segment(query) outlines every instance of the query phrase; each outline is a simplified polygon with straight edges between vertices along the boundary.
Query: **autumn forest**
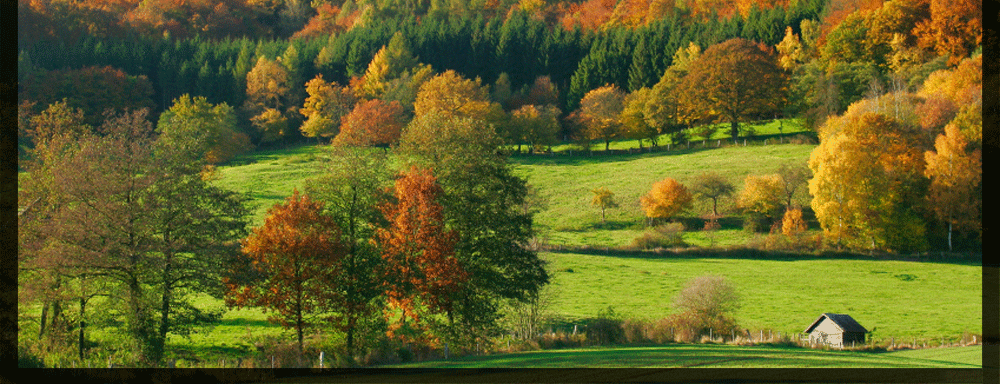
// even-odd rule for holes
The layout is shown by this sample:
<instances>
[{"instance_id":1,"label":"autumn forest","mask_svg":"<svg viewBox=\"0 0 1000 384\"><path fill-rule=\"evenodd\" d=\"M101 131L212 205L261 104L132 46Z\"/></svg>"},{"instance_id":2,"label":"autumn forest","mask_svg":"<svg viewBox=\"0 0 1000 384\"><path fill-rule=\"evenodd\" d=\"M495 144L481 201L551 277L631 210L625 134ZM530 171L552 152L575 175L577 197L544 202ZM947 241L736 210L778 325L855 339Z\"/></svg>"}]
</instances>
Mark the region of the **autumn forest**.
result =
<instances>
[{"instance_id":1,"label":"autumn forest","mask_svg":"<svg viewBox=\"0 0 1000 384\"><path fill-rule=\"evenodd\" d=\"M337 366L377 365L381 354L476 350L502 335L525 338L535 333L554 273L540 256L537 187L517 172L510 159L544 155L613 156L623 142L651 155L713 139L717 146L787 138L757 131L770 122L803 127L798 140L814 144L807 161L782 163L776 173L741 176L742 185L717 172L655 180L636 204L645 233L629 250L676 248L686 223L718 230L735 218L746 233L770 239L755 250L893 255L982 252L982 1L934 0L429 0L18 0L18 271L19 325L19 366L51 366L54 356L87 359L112 356L126 366L161 367L178 358L170 337L191 335L219 322L225 311L205 308L200 297L212 297L229 309L259 309L294 336L288 347L301 357L316 329L333 336ZM273 200L262 220L254 220L251 194L222 187L219 173L259 152L322 146L323 172ZM712 309L692 304L669 323L696 336L738 327L724 296ZM592 190L595 229L609 227L608 212L627 205L605 187ZM707 279L704 289L730 289L727 282ZM694 214L694 202L708 207Z\"/></svg>"}]
</instances>

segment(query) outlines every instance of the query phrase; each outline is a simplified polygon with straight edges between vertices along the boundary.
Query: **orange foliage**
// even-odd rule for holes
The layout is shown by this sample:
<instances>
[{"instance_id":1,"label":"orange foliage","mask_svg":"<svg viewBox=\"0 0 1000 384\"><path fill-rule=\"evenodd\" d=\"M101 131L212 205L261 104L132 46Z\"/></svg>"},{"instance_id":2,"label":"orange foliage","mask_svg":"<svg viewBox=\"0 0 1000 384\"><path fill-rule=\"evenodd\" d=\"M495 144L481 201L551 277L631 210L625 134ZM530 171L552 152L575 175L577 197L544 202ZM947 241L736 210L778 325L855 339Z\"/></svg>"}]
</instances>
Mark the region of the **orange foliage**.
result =
<instances>
[{"instance_id":1,"label":"orange foliage","mask_svg":"<svg viewBox=\"0 0 1000 384\"><path fill-rule=\"evenodd\" d=\"M973 58L963 60L956 68L949 70L940 70L931 74L925 81L918 94L928 98L944 96L953 102L956 106L961 106L981 102L982 94L982 55Z\"/></svg>"},{"instance_id":2,"label":"orange foliage","mask_svg":"<svg viewBox=\"0 0 1000 384\"><path fill-rule=\"evenodd\" d=\"M291 197L269 209L264 225L255 229L242 243L242 251L249 259L249 271L236 271L238 275L259 277L246 281L224 280L227 289L226 302L229 306L245 307L256 306L275 312L269 320L279 322L286 327L294 327L298 333L300 353L302 346L303 328L309 324L309 315L323 310L336 290L330 288L330 283L339 271L338 261L345 253L345 247L340 241L340 230L334 219L323 214L324 205L295 190Z\"/></svg>"},{"instance_id":3,"label":"orange foliage","mask_svg":"<svg viewBox=\"0 0 1000 384\"><path fill-rule=\"evenodd\" d=\"M346 29L338 23L336 18L340 12L340 8L329 3L321 3L316 9L317 14L310 19L302 29L293 34L292 39L310 37L323 36L342 31Z\"/></svg>"},{"instance_id":4,"label":"orange foliage","mask_svg":"<svg viewBox=\"0 0 1000 384\"><path fill-rule=\"evenodd\" d=\"M640 199L641 206L647 217L651 219L668 219L675 216L692 205L693 197L686 187L672 178L667 178L655 183L649 193Z\"/></svg>"},{"instance_id":5,"label":"orange foliage","mask_svg":"<svg viewBox=\"0 0 1000 384\"><path fill-rule=\"evenodd\" d=\"M395 181L395 202L384 205L381 210L389 222L388 228L377 230L377 238L382 246L386 272L385 285L389 305L402 311L399 321L390 325L390 336L396 336L395 331L405 327L421 329L421 312L428 311L435 313L452 311L454 295L469 276L454 256L454 249L459 234L444 227L444 207L439 203L443 190L429 170L423 170L413 167ZM406 324L407 320L412 320L414 324Z\"/></svg>"},{"instance_id":6,"label":"orange foliage","mask_svg":"<svg viewBox=\"0 0 1000 384\"><path fill-rule=\"evenodd\" d=\"M930 0L930 19L919 23L913 32L917 37L921 46L934 49L939 55L949 54L949 64L953 65L969 55L976 47L982 43L983 23L982 16L982 0Z\"/></svg>"},{"instance_id":7,"label":"orange foliage","mask_svg":"<svg viewBox=\"0 0 1000 384\"><path fill-rule=\"evenodd\" d=\"M358 103L351 112L341 118L340 132L335 138L333 143L338 145L361 146L388 146L398 142L404 123L404 111L401 105L396 101L386 102L379 99L375 99Z\"/></svg>"},{"instance_id":8,"label":"orange foliage","mask_svg":"<svg viewBox=\"0 0 1000 384\"><path fill-rule=\"evenodd\" d=\"M803 218L801 209L795 208L786 211L783 217L781 228L783 234L789 237L794 237L800 234L806 230L806 224Z\"/></svg>"},{"instance_id":9,"label":"orange foliage","mask_svg":"<svg viewBox=\"0 0 1000 384\"><path fill-rule=\"evenodd\" d=\"M569 6L560 21L564 28L568 30L573 29L574 25L578 25L584 30L597 30L610 19L616 4L616 0L589 0L578 5L574 4Z\"/></svg>"},{"instance_id":10,"label":"orange foliage","mask_svg":"<svg viewBox=\"0 0 1000 384\"><path fill-rule=\"evenodd\" d=\"M826 37L828 33L836 27L851 14L857 12L868 12L876 10L882 7L883 0L831 0L826 15L821 22L820 36L817 42L817 46L821 46L825 45Z\"/></svg>"}]
</instances>

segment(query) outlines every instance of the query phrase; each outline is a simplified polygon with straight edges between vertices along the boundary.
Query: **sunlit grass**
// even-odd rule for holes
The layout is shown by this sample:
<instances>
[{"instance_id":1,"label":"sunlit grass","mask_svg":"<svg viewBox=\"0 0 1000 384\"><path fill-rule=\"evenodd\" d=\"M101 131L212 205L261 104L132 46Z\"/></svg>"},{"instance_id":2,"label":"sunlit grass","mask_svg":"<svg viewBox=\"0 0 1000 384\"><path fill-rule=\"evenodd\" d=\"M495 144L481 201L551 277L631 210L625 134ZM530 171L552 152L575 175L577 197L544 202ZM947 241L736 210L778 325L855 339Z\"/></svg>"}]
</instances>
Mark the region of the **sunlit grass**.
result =
<instances>
[{"instance_id":1,"label":"sunlit grass","mask_svg":"<svg viewBox=\"0 0 1000 384\"><path fill-rule=\"evenodd\" d=\"M775 255L768 259L742 258L739 251L698 256L598 251L590 254L574 253L544 253L552 279L552 313L569 323L591 317L609 306L624 317L658 319L674 313L673 300L689 279L706 274L720 275L730 280L740 293L742 306L733 315L742 327L752 330L770 330L784 334L801 332L823 312L848 313L873 333L872 337L878 340L894 337L900 342L918 339L935 341L941 337L954 341L965 332L982 333L981 272L979 265L863 259L831 259L821 256L799 255Z\"/></svg>"}]
</instances>

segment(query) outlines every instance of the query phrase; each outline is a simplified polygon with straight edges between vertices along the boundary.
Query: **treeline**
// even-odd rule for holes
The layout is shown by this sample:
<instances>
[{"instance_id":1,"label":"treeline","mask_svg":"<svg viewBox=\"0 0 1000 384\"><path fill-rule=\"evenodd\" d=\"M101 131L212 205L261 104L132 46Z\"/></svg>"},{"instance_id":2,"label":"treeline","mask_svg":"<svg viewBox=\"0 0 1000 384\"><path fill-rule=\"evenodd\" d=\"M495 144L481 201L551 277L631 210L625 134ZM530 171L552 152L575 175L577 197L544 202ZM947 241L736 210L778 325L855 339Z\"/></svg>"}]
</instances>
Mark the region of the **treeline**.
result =
<instances>
[{"instance_id":1,"label":"treeline","mask_svg":"<svg viewBox=\"0 0 1000 384\"><path fill-rule=\"evenodd\" d=\"M19 60L20 100L34 100L44 106L68 96L71 106L83 107L84 90L77 91L80 95L58 95L37 86L67 71L109 66L148 81L154 94L139 93L139 100L149 96L154 106L153 116L166 109L175 98L184 94L204 96L214 103L225 102L232 106L242 105L246 94L246 76L260 56L274 59L280 56L297 81L292 87L303 88L305 81L322 74L326 80L346 84L354 77L361 77L375 54L397 32L401 32L415 56L438 71L454 70L469 78L479 78L491 84L504 72L508 75L511 86L516 90L542 76L548 76L561 92L560 108L571 112L587 91L608 83L630 90L653 85L671 63L673 53L692 42L703 48L733 37L741 37L774 45L782 38L785 25L797 28L801 20L818 18L823 2L803 2L789 10L777 7L767 12L753 12L745 18L737 14L726 18L696 18L677 13L636 28L613 28L597 31L553 26L525 11L514 11L505 17L452 17L420 18L402 14L355 26L347 31L293 39L212 38L197 36L187 39L147 36L118 37L83 34L77 39L21 39ZM104 108L88 105L88 113L100 115Z\"/></svg>"}]
</instances>

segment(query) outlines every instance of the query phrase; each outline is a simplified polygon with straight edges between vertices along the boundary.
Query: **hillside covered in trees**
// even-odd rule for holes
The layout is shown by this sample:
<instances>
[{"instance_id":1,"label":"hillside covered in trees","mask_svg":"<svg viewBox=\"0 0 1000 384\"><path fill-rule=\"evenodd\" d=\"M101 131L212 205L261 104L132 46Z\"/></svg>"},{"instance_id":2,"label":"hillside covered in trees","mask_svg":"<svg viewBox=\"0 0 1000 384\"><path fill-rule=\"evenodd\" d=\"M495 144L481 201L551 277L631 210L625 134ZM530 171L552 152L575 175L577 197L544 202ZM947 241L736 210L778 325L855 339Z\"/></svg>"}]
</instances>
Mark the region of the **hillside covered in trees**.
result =
<instances>
[{"instance_id":1,"label":"hillside covered in trees","mask_svg":"<svg viewBox=\"0 0 1000 384\"><path fill-rule=\"evenodd\" d=\"M721 129L732 143L753 136L753 122L800 119L820 141L807 162L771 175L751 175L739 193L717 175L706 175L691 189L667 177L640 201L650 226L662 227L694 199L735 195L750 232L802 233L804 208L791 204L795 187L808 185L811 210L822 229L818 246L869 252L975 251L982 245L982 3L970 0L625 0L549 1L228 0L219 2L195 0L18 0L18 53L19 235L20 299L41 306L38 334L65 344L76 331L80 359L85 356L88 304L100 302L116 310L100 315L136 352L136 365L163 363L168 335L185 335L222 315L190 304L198 293L224 298L229 307L266 307L274 321L295 329L301 353L305 327L324 322L343 334L349 359L382 335L400 345L472 345L501 331L497 322L506 306L535 304L549 277L533 243L531 190L506 161L509 153L551 153L557 145L609 151L613 142L634 139L642 149L708 138ZM216 168L249 151L309 142L331 144L328 172L271 209L263 226L250 229L246 196L213 185ZM594 206L615 207L611 191L595 190Z\"/></svg>"}]
</instances>

